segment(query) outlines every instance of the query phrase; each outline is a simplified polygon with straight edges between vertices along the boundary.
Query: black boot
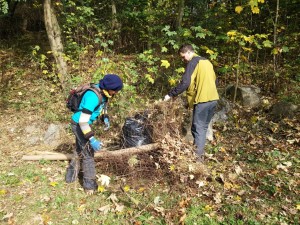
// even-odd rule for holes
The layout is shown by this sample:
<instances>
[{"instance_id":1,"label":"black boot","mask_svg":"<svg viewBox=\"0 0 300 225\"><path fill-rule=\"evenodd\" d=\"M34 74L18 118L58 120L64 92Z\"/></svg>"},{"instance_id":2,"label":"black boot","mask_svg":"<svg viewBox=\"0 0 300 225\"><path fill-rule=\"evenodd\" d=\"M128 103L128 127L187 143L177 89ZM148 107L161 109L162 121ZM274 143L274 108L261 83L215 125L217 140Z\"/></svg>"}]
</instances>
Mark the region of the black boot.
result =
<instances>
[{"instance_id":1,"label":"black boot","mask_svg":"<svg viewBox=\"0 0 300 225\"><path fill-rule=\"evenodd\" d=\"M85 179L84 177L83 182L84 190L87 195L91 195L97 192L98 188L98 184L97 184L96 180Z\"/></svg>"}]
</instances>

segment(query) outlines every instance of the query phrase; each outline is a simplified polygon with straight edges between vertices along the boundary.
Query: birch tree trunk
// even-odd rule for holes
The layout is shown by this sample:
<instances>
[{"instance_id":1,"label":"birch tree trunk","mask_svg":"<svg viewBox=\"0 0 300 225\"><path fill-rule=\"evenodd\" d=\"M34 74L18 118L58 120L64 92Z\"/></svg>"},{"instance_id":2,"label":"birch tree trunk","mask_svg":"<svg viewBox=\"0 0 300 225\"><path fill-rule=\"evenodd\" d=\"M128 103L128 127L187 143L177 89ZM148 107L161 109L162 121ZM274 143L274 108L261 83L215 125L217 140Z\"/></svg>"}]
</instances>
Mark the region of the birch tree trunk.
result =
<instances>
[{"instance_id":1,"label":"birch tree trunk","mask_svg":"<svg viewBox=\"0 0 300 225\"><path fill-rule=\"evenodd\" d=\"M53 56L54 56L56 63L58 71L58 77L62 86L63 90L65 90L68 73L66 61L64 60L63 53L63 45L61 39L61 32L56 16L54 12L51 4L51 0L45 0L44 3L44 15L45 25Z\"/></svg>"}]
</instances>

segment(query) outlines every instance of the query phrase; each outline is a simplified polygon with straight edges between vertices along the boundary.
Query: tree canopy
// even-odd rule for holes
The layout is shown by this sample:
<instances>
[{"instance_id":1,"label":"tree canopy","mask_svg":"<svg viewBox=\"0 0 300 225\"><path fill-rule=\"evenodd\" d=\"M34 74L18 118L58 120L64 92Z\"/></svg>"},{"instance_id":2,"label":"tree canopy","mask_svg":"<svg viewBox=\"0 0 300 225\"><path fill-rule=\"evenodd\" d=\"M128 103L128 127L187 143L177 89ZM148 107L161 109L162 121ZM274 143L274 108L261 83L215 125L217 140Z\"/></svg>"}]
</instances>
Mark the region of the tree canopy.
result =
<instances>
[{"instance_id":1,"label":"tree canopy","mask_svg":"<svg viewBox=\"0 0 300 225\"><path fill-rule=\"evenodd\" d=\"M259 0L243 0L239 1L223 0L208 0L204 1L190 0L163 1L159 0L132 0L126 1L122 0L100 1L91 0L81 1L71 0L73 1L52 1L51 5L56 16L61 30L61 35L64 48L65 59L70 67L88 51L105 58L107 54L121 54L125 55L140 54L140 63L144 64L145 70L144 76L152 83L161 79L158 73L158 67L166 68L163 72L173 84L182 70L176 60L169 56L175 55L181 43L192 43L200 54L212 60L219 75L227 79L239 77L242 82L267 81L266 90L274 90L283 83L279 81L283 79L289 82L299 82L299 41L299 2L295 0L279 0L275 1ZM0 0L0 7L1 39L20 38L26 31L45 32L45 26L43 6L44 1L36 0L19 1L11 0Z\"/></svg>"}]
</instances>

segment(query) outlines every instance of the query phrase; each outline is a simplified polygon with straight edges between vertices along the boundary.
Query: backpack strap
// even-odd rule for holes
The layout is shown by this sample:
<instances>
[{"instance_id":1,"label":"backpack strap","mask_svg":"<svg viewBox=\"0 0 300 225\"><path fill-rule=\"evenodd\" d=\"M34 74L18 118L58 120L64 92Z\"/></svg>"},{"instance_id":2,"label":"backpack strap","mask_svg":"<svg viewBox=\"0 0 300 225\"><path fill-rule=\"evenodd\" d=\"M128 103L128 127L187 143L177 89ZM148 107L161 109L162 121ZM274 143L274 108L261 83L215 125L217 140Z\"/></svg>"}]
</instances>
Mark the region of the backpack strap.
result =
<instances>
[{"instance_id":1,"label":"backpack strap","mask_svg":"<svg viewBox=\"0 0 300 225\"><path fill-rule=\"evenodd\" d=\"M97 96L99 100L99 104L94 108L94 111L99 108L103 100L102 92L101 89L94 84L90 82L89 87L83 87L85 86L80 87L85 90L84 91L81 95L79 103L80 101L81 103L81 100L85 93L90 90L91 91L93 91ZM105 104L104 109L108 108L107 107L105 102ZM74 112L78 112L82 110L77 110Z\"/></svg>"},{"instance_id":2,"label":"backpack strap","mask_svg":"<svg viewBox=\"0 0 300 225\"><path fill-rule=\"evenodd\" d=\"M94 92L97 96L99 100L99 104L95 107L94 111L99 108L103 100L102 92L101 89L94 84L91 83L90 86L91 87L87 89L90 90ZM104 107L105 111L107 109L106 102Z\"/></svg>"}]
</instances>

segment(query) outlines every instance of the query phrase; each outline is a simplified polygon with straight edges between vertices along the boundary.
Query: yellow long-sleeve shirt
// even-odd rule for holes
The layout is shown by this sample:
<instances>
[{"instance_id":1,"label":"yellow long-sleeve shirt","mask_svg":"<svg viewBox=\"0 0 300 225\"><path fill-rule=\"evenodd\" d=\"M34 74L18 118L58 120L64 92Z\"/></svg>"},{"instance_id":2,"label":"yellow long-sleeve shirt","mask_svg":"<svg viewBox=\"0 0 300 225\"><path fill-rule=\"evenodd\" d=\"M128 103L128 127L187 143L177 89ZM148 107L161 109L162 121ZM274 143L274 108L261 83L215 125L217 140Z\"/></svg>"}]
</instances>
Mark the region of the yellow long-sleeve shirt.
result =
<instances>
[{"instance_id":1,"label":"yellow long-sleeve shirt","mask_svg":"<svg viewBox=\"0 0 300 225\"><path fill-rule=\"evenodd\" d=\"M188 103L190 108L193 108L193 105L204 102L212 101L220 99L216 87L216 76L214 71L213 66L210 61L205 58L195 55L188 64L186 68L181 81L179 85L171 90L168 94L171 96L176 96L186 90Z\"/></svg>"},{"instance_id":2,"label":"yellow long-sleeve shirt","mask_svg":"<svg viewBox=\"0 0 300 225\"><path fill-rule=\"evenodd\" d=\"M217 100L220 98L219 97L216 86L216 76L214 71L213 66L210 61L206 59L201 61L201 58L196 66L194 71L191 76L191 81L189 86L187 90L187 98L189 105L189 107L191 107L195 104L211 101Z\"/></svg>"}]
</instances>

